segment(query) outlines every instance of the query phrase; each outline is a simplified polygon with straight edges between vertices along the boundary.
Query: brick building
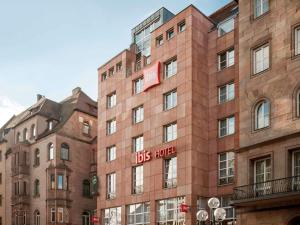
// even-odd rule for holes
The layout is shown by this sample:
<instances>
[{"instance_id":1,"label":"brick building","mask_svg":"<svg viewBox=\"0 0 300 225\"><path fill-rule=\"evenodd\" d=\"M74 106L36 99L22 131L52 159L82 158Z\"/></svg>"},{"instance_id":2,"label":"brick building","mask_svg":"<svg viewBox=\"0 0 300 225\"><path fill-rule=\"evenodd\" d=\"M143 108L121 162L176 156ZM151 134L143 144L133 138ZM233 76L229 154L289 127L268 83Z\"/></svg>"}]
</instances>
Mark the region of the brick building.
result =
<instances>
[{"instance_id":1,"label":"brick building","mask_svg":"<svg viewBox=\"0 0 300 225\"><path fill-rule=\"evenodd\" d=\"M175 15L163 7L132 29L132 43L129 48L121 52L98 69L99 78L98 157L98 173L101 186L97 202L97 212L101 224L188 224L196 224L196 214L199 209L206 207L206 200L214 195L221 199L221 206L226 208L227 214L226 224L232 224L235 220L235 211L229 204L235 183L234 151L239 147L238 104L239 87L237 58L238 54L238 3L234 1L208 17L192 5ZM183 202L189 206L188 212L179 212Z\"/></svg>"},{"instance_id":2,"label":"brick building","mask_svg":"<svg viewBox=\"0 0 300 225\"><path fill-rule=\"evenodd\" d=\"M37 102L33 105L18 115L11 118L0 130L1 137L0 142L0 224L7 225L52 225L56 224L89 225L90 218L96 207L96 200L94 196L97 192L97 185L92 185L91 180L96 174L96 150L97 114L97 103L91 99L79 88L75 88L69 97L60 102L55 102L40 95L37 96Z\"/></svg>"}]
</instances>

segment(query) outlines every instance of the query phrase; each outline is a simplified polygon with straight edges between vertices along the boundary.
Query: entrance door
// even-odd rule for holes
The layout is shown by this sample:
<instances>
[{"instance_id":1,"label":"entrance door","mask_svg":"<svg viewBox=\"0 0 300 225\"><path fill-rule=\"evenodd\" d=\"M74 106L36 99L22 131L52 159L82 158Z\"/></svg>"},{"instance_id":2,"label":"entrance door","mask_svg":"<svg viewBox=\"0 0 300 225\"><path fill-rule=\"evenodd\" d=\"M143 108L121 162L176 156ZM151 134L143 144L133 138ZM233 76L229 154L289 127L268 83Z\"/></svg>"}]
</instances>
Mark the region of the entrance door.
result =
<instances>
[{"instance_id":1,"label":"entrance door","mask_svg":"<svg viewBox=\"0 0 300 225\"><path fill-rule=\"evenodd\" d=\"M255 161L254 170L254 174L255 190L256 196L261 196L265 195L270 194L271 188L271 182L267 182L271 180L271 159L269 158L264 158L266 159L262 159Z\"/></svg>"}]
</instances>

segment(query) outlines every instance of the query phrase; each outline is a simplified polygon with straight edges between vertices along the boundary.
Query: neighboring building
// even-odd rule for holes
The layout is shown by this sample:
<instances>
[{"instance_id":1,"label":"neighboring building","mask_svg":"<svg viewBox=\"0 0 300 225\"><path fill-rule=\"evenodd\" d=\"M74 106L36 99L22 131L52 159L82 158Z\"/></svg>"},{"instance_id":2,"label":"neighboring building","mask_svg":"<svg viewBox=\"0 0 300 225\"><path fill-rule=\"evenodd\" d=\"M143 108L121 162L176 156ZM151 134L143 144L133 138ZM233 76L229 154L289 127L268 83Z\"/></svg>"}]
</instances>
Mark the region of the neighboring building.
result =
<instances>
[{"instance_id":1,"label":"neighboring building","mask_svg":"<svg viewBox=\"0 0 300 225\"><path fill-rule=\"evenodd\" d=\"M91 182L92 178L96 179L96 159L97 103L91 99L79 88L75 88L71 96L60 102L55 102L39 95L36 103L6 123L0 130L0 182L0 194L1 198L0 205L0 224L9 225L45 225L56 224L89 225L90 218L96 208L97 182L93 186Z\"/></svg>"},{"instance_id":2,"label":"neighboring building","mask_svg":"<svg viewBox=\"0 0 300 225\"><path fill-rule=\"evenodd\" d=\"M234 192L234 205L238 208L237 212L239 224L262 224L295 225L300 223L300 168L300 133L300 63L299 59L300 47L300 1L264 0L251 1L247 0L239 0L239 69L240 101L239 105L240 117L240 132L239 141L240 147L237 154L237 160L238 174L237 187Z\"/></svg>"},{"instance_id":3,"label":"neighboring building","mask_svg":"<svg viewBox=\"0 0 300 225\"><path fill-rule=\"evenodd\" d=\"M129 48L123 51L99 68L98 123L98 174L101 187L97 203L98 216L102 225L165 224L180 224L195 225L197 210L206 206L206 200L214 195L221 199L221 204L227 211L227 224L232 224L235 220L234 208L229 205L235 182L234 152L238 147L238 68L236 60L238 46L237 17L238 10L236 2L232 2L208 17L192 5L175 15L163 8L149 17L133 30L133 42ZM150 49L144 52L139 50L136 35L156 23L155 21L163 21L159 27L154 26L149 35ZM191 209L187 212L179 212L185 202ZM169 15L166 20L160 18L164 12Z\"/></svg>"}]
</instances>

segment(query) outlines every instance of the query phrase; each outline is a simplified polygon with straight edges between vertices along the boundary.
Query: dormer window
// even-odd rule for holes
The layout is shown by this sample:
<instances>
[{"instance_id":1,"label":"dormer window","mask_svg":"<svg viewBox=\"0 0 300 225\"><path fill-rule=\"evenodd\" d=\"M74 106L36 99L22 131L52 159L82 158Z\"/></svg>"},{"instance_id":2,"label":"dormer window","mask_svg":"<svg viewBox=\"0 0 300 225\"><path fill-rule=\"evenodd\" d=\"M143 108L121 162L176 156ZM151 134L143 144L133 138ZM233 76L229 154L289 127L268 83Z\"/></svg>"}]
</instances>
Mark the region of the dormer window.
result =
<instances>
[{"instance_id":1,"label":"dormer window","mask_svg":"<svg viewBox=\"0 0 300 225\"><path fill-rule=\"evenodd\" d=\"M50 130L50 132L53 128L53 121L48 121L48 130Z\"/></svg>"},{"instance_id":2,"label":"dormer window","mask_svg":"<svg viewBox=\"0 0 300 225\"><path fill-rule=\"evenodd\" d=\"M83 133L87 135L91 134L90 133L90 126L89 122L84 122L83 125Z\"/></svg>"}]
</instances>

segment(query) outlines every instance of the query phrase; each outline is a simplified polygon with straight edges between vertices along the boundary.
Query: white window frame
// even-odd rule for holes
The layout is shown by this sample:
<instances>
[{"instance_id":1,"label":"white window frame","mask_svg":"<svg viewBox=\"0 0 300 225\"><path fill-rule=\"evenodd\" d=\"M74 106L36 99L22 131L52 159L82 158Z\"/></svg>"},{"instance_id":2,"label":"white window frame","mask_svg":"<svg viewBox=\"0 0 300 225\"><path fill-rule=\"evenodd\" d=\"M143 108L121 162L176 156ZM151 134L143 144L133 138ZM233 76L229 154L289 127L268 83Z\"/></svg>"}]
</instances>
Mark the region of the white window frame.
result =
<instances>
[{"instance_id":1,"label":"white window frame","mask_svg":"<svg viewBox=\"0 0 300 225\"><path fill-rule=\"evenodd\" d=\"M105 209L101 212L103 212L103 225L121 225L121 207L117 207L113 208L109 208Z\"/></svg>"},{"instance_id":2,"label":"white window frame","mask_svg":"<svg viewBox=\"0 0 300 225\"><path fill-rule=\"evenodd\" d=\"M270 44L269 42L253 50L253 75L258 74L269 69L270 67ZM261 54L261 58L258 57L258 54ZM259 66L261 63L261 68L258 68L258 64Z\"/></svg>"},{"instance_id":3,"label":"white window frame","mask_svg":"<svg viewBox=\"0 0 300 225\"><path fill-rule=\"evenodd\" d=\"M229 223L229 221L236 221L236 215L235 208L232 206L228 204L225 204L226 201L227 203L230 201L231 197L227 196L224 196L220 198L220 207L224 208L226 212L226 215L225 222L226 220L228 225ZM228 217L229 211L233 211L232 212L233 217ZM227 201L224 200L227 199ZM234 222L233 224L235 224Z\"/></svg>"},{"instance_id":4,"label":"white window frame","mask_svg":"<svg viewBox=\"0 0 300 225\"><path fill-rule=\"evenodd\" d=\"M107 96L107 107L108 109L110 108L114 108L112 107L116 106L116 91L113 92L108 95Z\"/></svg>"},{"instance_id":5,"label":"white window frame","mask_svg":"<svg viewBox=\"0 0 300 225\"><path fill-rule=\"evenodd\" d=\"M179 24L178 22L178 32L180 33L186 30L186 23L184 19L183 22L182 20Z\"/></svg>"},{"instance_id":6,"label":"white window frame","mask_svg":"<svg viewBox=\"0 0 300 225\"><path fill-rule=\"evenodd\" d=\"M56 212L55 208L51 208L50 213L50 220L52 223L56 222Z\"/></svg>"},{"instance_id":7,"label":"white window frame","mask_svg":"<svg viewBox=\"0 0 300 225\"><path fill-rule=\"evenodd\" d=\"M162 46L164 42L163 35L159 35L156 39L156 47Z\"/></svg>"},{"instance_id":8,"label":"white window frame","mask_svg":"<svg viewBox=\"0 0 300 225\"><path fill-rule=\"evenodd\" d=\"M270 102L267 100L263 100L256 105L255 109L255 113L254 118L255 122L254 126L255 130L259 130L270 126ZM260 107L262 107L262 115L259 115L258 109L259 111ZM268 108L268 112L265 112L266 108L267 106ZM262 116L262 118L259 117ZM259 124L262 123L262 125Z\"/></svg>"},{"instance_id":9,"label":"white window frame","mask_svg":"<svg viewBox=\"0 0 300 225\"><path fill-rule=\"evenodd\" d=\"M58 207L57 210L57 222L59 223L63 223L64 221L64 208ZM61 221L59 217L59 216L61 213Z\"/></svg>"},{"instance_id":10,"label":"white window frame","mask_svg":"<svg viewBox=\"0 0 300 225\"><path fill-rule=\"evenodd\" d=\"M300 176L300 175L300 171L298 175L297 173L296 175L295 170L296 167L295 162L295 154L300 154L300 150L295 150L297 151L293 151L292 154L292 176ZM300 170L300 166L297 166L298 169L299 167L299 172Z\"/></svg>"},{"instance_id":11,"label":"white window frame","mask_svg":"<svg viewBox=\"0 0 300 225\"><path fill-rule=\"evenodd\" d=\"M232 31L233 29L234 31L234 28L235 16L232 16L222 21L218 24L218 37L220 37ZM233 26L229 29L231 30L226 31L222 29L222 26L227 24L230 23L232 24L229 24Z\"/></svg>"},{"instance_id":12,"label":"white window frame","mask_svg":"<svg viewBox=\"0 0 300 225\"><path fill-rule=\"evenodd\" d=\"M175 197L177 198L172 198L159 200L155 203L157 203L156 212L157 210L156 220L156 224L176 224L181 225L185 224L185 214L184 212L180 212L180 205L185 202L185 197ZM171 216L170 218L168 217Z\"/></svg>"},{"instance_id":13,"label":"white window frame","mask_svg":"<svg viewBox=\"0 0 300 225\"><path fill-rule=\"evenodd\" d=\"M169 110L176 107L177 105L177 89L175 89L173 90L168 92L164 94L163 99L164 97L164 110ZM170 96L170 100L171 104L168 104L168 99Z\"/></svg>"},{"instance_id":14,"label":"white window frame","mask_svg":"<svg viewBox=\"0 0 300 225\"><path fill-rule=\"evenodd\" d=\"M220 119L219 122L218 131L219 129L219 137L223 137L234 134L235 132L235 118L234 116L230 116L223 119ZM226 129L226 134L222 135L221 132L222 126L221 128L222 121L226 121L225 127ZM233 120L233 127L228 126L231 125L228 123L232 122ZM231 121L229 120L234 119Z\"/></svg>"},{"instance_id":15,"label":"white window frame","mask_svg":"<svg viewBox=\"0 0 300 225\"><path fill-rule=\"evenodd\" d=\"M172 39L175 35L175 33L174 28L169 29L166 33L167 35L167 40L168 40Z\"/></svg>"},{"instance_id":16,"label":"white window frame","mask_svg":"<svg viewBox=\"0 0 300 225\"><path fill-rule=\"evenodd\" d=\"M150 224L150 202L142 202L144 203L140 203L129 205L125 208L127 208L127 225L146 225ZM142 218L142 221L139 220L138 219L138 218ZM138 220L139 221L141 222L139 224ZM132 223L129 222L131 221Z\"/></svg>"},{"instance_id":17,"label":"white window frame","mask_svg":"<svg viewBox=\"0 0 300 225\"><path fill-rule=\"evenodd\" d=\"M139 165L132 168L132 193L135 194L139 194L143 193L144 181L144 170L143 165Z\"/></svg>"},{"instance_id":18,"label":"white window frame","mask_svg":"<svg viewBox=\"0 0 300 225\"><path fill-rule=\"evenodd\" d=\"M165 143L170 142L177 139L177 122L175 122L165 125L164 124L163 132L164 130L163 134L164 132L164 137L163 139ZM171 131L171 132L168 130L170 127Z\"/></svg>"},{"instance_id":19,"label":"white window frame","mask_svg":"<svg viewBox=\"0 0 300 225\"><path fill-rule=\"evenodd\" d=\"M107 121L106 124L107 126L106 131L107 135L110 135L115 133L116 131L116 119L114 118L112 119Z\"/></svg>"},{"instance_id":20,"label":"white window frame","mask_svg":"<svg viewBox=\"0 0 300 225\"><path fill-rule=\"evenodd\" d=\"M173 188L177 187L177 178L178 174L177 172L178 168L177 161L177 156L170 158L164 160L164 175L163 180L164 178L164 183L163 187L166 188Z\"/></svg>"},{"instance_id":21,"label":"white window frame","mask_svg":"<svg viewBox=\"0 0 300 225\"><path fill-rule=\"evenodd\" d=\"M235 86L234 82L231 82L229 83L219 87L218 90L218 94L219 104L220 104L233 100L235 97ZM222 89L225 88L225 98L223 101L221 97L222 95ZM231 88L233 89L230 89Z\"/></svg>"},{"instance_id":22,"label":"white window frame","mask_svg":"<svg viewBox=\"0 0 300 225\"><path fill-rule=\"evenodd\" d=\"M143 150L144 148L144 139L143 135L138 135L140 136L133 137L132 141L133 147L133 152L139 152Z\"/></svg>"},{"instance_id":23,"label":"white window frame","mask_svg":"<svg viewBox=\"0 0 300 225\"><path fill-rule=\"evenodd\" d=\"M114 199L116 196L116 174L114 171L113 173L107 174L106 179L106 180L107 194L106 192L107 199Z\"/></svg>"},{"instance_id":24,"label":"white window frame","mask_svg":"<svg viewBox=\"0 0 300 225\"><path fill-rule=\"evenodd\" d=\"M173 58L175 59L169 60L169 61L165 63L164 67L164 71L165 79L167 79L175 75L176 73L177 75L177 58ZM170 65L170 70L169 68Z\"/></svg>"},{"instance_id":25,"label":"white window frame","mask_svg":"<svg viewBox=\"0 0 300 225\"><path fill-rule=\"evenodd\" d=\"M218 54L218 70L220 71L234 65L235 63L235 53L234 48L231 48L224 52ZM226 55L226 57L225 61L222 61L221 62L221 57L224 55ZM220 65L224 62L225 62L226 65L224 66Z\"/></svg>"},{"instance_id":26,"label":"white window frame","mask_svg":"<svg viewBox=\"0 0 300 225\"><path fill-rule=\"evenodd\" d=\"M133 93L136 94L142 93L144 88L144 81L143 77L140 77L136 79L133 81Z\"/></svg>"},{"instance_id":27,"label":"white window frame","mask_svg":"<svg viewBox=\"0 0 300 225\"><path fill-rule=\"evenodd\" d=\"M235 160L235 156L234 152L224 152L219 154L218 155L218 185L225 185L230 184L234 182L235 170L234 172L235 166L234 167ZM225 176L221 176L221 171L222 171L225 170L226 172ZM225 154L226 158L225 160L221 160L221 156ZM221 168L221 163L226 163L225 168ZM233 173L234 174L230 174L230 169L232 169ZM222 178L223 179L227 180L225 182L221 182ZM232 181L229 180L232 179ZM232 164L231 166L229 165Z\"/></svg>"},{"instance_id":28,"label":"white window frame","mask_svg":"<svg viewBox=\"0 0 300 225\"><path fill-rule=\"evenodd\" d=\"M256 18L264 14L269 11L270 5L268 4L270 4L269 0L258 0L253 0L254 2L254 17ZM268 8L264 8L264 4L266 1L267 7ZM258 13L257 9L259 7L260 10L259 11ZM258 1L259 1L259 6L257 4Z\"/></svg>"},{"instance_id":29,"label":"white window frame","mask_svg":"<svg viewBox=\"0 0 300 225\"><path fill-rule=\"evenodd\" d=\"M114 161L116 158L116 147L117 146L113 145L109 147L108 147L106 151L107 151L107 156L106 160L107 162Z\"/></svg>"},{"instance_id":30,"label":"white window frame","mask_svg":"<svg viewBox=\"0 0 300 225\"><path fill-rule=\"evenodd\" d=\"M133 124L136 124L142 122L144 119L144 109L143 105L141 105L137 107L132 110L133 116Z\"/></svg>"}]
</instances>

